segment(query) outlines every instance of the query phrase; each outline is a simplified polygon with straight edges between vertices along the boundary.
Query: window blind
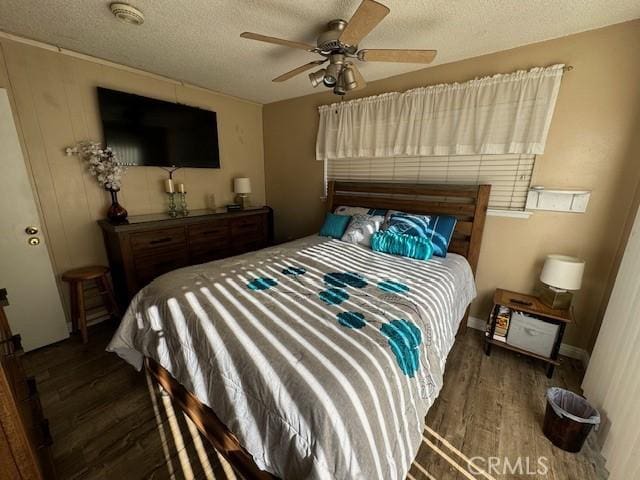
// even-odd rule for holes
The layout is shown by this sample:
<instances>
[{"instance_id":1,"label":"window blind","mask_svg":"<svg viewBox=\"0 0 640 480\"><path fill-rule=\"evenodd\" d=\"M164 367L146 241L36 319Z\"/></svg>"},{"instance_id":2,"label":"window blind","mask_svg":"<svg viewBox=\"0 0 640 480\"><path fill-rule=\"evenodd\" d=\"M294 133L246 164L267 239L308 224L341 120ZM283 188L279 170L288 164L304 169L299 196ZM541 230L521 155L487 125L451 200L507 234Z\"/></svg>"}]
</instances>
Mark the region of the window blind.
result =
<instances>
[{"instance_id":1,"label":"window blind","mask_svg":"<svg viewBox=\"0 0 640 480\"><path fill-rule=\"evenodd\" d=\"M361 181L386 181L413 183L462 184L492 184L488 208L494 209L523 211L525 206L536 155L522 154L502 154L493 155L373 158L326 159L326 180Z\"/></svg>"}]
</instances>

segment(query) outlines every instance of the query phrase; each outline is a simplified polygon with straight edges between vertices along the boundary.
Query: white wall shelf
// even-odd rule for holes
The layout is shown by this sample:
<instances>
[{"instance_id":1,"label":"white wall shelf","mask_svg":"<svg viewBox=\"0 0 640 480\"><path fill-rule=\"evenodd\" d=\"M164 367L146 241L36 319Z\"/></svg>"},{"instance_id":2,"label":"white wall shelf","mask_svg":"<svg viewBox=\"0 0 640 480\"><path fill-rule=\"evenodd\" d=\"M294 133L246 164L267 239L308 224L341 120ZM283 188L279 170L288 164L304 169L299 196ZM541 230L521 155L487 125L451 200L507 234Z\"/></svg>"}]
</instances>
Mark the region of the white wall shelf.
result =
<instances>
[{"instance_id":1,"label":"white wall shelf","mask_svg":"<svg viewBox=\"0 0 640 480\"><path fill-rule=\"evenodd\" d=\"M591 191L585 190L580 190L546 189L543 187L532 187L528 193L526 205L526 210L542 210L559 212L580 213L585 213L590 197Z\"/></svg>"}]
</instances>

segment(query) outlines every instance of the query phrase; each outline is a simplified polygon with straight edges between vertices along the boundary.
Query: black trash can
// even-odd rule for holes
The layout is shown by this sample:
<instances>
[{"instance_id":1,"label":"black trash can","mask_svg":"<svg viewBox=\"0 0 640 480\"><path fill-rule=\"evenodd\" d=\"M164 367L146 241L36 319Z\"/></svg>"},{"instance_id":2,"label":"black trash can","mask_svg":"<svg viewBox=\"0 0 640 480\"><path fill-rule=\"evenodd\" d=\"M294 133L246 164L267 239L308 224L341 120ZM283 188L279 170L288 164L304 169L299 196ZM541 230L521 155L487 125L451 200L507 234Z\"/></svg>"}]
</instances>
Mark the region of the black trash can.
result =
<instances>
[{"instance_id":1,"label":"black trash can","mask_svg":"<svg viewBox=\"0 0 640 480\"><path fill-rule=\"evenodd\" d=\"M587 437L594 426L600 423L600 413L582 397L570 391L555 387L547 390L547 403L543 429L545 436L556 446L568 452L576 453L580 451Z\"/></svg>"}]
</instances>

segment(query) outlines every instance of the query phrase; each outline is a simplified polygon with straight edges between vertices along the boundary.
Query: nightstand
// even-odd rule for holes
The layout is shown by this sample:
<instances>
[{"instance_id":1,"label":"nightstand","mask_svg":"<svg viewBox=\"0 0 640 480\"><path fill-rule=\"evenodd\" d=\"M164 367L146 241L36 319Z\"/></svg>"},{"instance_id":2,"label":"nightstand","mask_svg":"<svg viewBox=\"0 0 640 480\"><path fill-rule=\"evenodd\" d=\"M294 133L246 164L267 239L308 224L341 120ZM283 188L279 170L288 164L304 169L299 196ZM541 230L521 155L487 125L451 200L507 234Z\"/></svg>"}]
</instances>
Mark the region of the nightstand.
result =
<instances>
[{"instance_id":1,"label":"nightstand","mask_svg":"<svg viewBox=\"0 0 640 480\"><path fill-rule=\"evenodd\" d=\"M547 362L547 377L552 378L555 366L559 365L558 356L564 333L567 324L574 323L574 317L571 309L564 310L558 309L552 309L541 303L537 297L501 289L496 289L493 299L493 307L488 322L488 335L485 335L485 354L489 356L494 345ZM500 307L506 307L511 310L513 317L513 312L521 312L529 315L542 322L558 326L549 357L539 354L509 343L509 335L507 334L506 341L495 340L496 322Z\"/></svg>"}]
</instances>

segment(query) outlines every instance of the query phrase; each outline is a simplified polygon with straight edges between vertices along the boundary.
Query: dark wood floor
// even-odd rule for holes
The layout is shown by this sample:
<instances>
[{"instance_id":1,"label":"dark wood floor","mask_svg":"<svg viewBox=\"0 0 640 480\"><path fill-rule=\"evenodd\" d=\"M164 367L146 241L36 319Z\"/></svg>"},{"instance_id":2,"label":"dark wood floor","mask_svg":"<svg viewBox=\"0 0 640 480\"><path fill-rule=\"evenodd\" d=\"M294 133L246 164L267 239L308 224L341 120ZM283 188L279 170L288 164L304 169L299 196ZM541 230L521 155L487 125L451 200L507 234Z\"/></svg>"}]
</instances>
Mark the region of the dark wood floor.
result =
<instances>
[{"instance_id":1,"label":"dark wood floor","mask_svg":"<svg viewBox=\"0 0 640 480\"><path fill-rule=\"evenodd\" d=\"M59 477L63 479L133 479L198 478L234 479L233 473L164 394L148 383L147 378L114 355L103 351L115 326L105 323L90 329L90 343L84 347L77 337L27 354L25 360L28 371L36 375L45 413L50 421L54 441L53 450ZM552 380L546 379L542 364L496 348L490 358L481 353L481 333L470 330L467 335L458 340L448 360L443 391L426 418L428 426L451 445L445 443L427 431L421 449L409 475L409 479L468 479L457 469L466 470L465 460L449 447L454 447L469 457L482 457L474 461L496 478L540 478L560 480L586 480L606 478L601 459L589 441L580 454L570 454L553 447L540 432L545 404L544 393L549 386L556 385L578 391L583 372L578 361L564 359ZM506 457L512 466L520 459L523 469L528 458L529 471L536 471L539 456L548 458L549 471L547 475L502 475ZM487 457L501 458L497 469L488 469Z\"/></svg>"}]
</instances>

